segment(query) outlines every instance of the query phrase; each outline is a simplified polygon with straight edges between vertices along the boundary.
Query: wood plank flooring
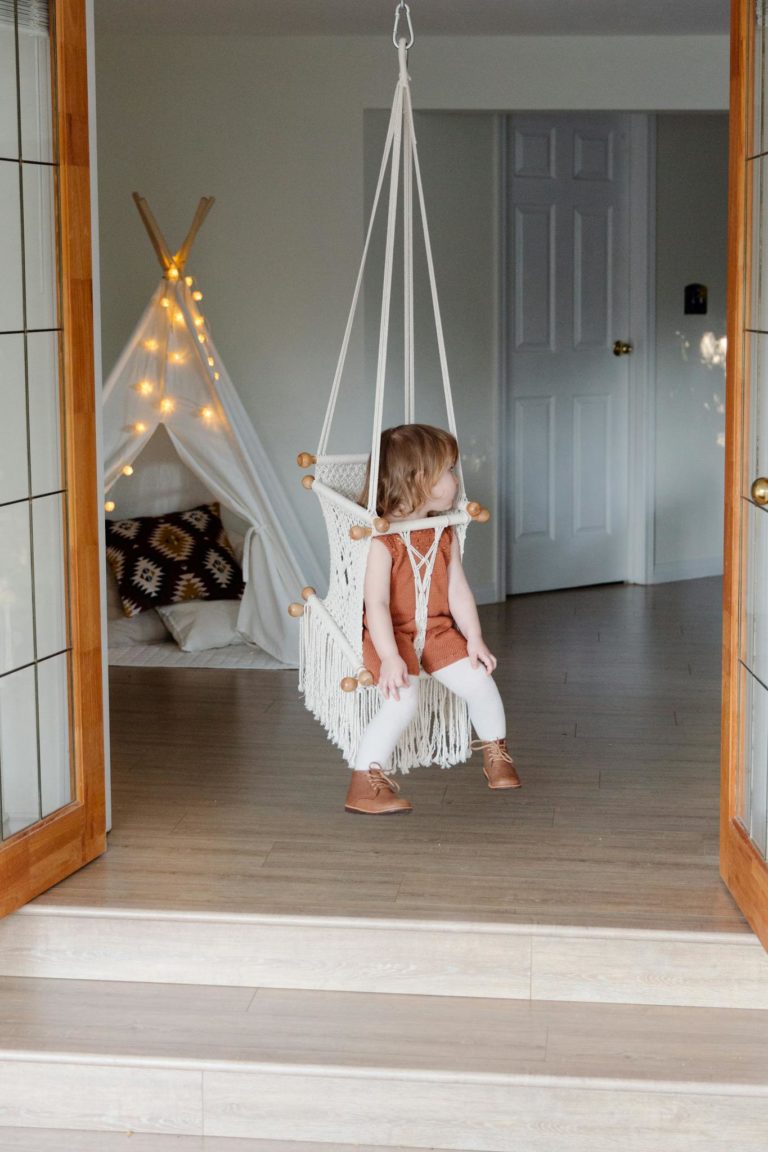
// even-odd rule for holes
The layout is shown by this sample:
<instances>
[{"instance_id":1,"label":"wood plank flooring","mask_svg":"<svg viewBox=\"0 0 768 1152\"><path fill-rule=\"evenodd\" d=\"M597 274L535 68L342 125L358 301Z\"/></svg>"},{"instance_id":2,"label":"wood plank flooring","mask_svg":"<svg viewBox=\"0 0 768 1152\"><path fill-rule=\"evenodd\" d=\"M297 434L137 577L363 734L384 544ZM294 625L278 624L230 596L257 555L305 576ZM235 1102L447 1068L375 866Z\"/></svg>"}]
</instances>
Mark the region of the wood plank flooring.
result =
<instances>
[{"instance_id":1,"label":"wood plank flooring","mask_svg":"<svg viewBox=\"0 0 768 1152\"><path fill-rule=\"evenodd\" d=\"M295 672L119 668L110 670L114 820L106 854L37 899L37 904L188 909L226 912L336 915L745 932L750 930L718 875L720 646L720 581L705 579L647 587L617 585L519 597L480 610L486 637L499 659L497 679L507 707L510 742L525 786L509 793L487 790L478 760L445 771L436 767L415 771L400 781L415 810L408 816L373 819L342 812L348 770L298 697Z\"/></svg>"}]
</instances>

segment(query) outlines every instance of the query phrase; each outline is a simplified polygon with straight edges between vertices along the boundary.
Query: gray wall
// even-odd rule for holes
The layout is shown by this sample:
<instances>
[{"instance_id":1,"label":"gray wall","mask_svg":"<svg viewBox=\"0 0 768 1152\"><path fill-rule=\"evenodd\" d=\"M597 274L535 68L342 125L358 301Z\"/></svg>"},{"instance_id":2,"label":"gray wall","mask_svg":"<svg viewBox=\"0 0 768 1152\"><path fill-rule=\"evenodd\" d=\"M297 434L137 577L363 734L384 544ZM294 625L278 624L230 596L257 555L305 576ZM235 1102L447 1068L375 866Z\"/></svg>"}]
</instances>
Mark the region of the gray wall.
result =
<instances>
[{"instance_id":1,"label":"gray wall","mask_svg":"<svg viewBox=\"0 0 768 1152\"><path fill-rule=\"evenodd\" d=\"M294 453L316 446L359 257L364 223L364 112L389 106L396 75L395 55L387 34L376 38L134 37L99 35L97 10L96 47L103 367L107 375L157 282L158 266L129 194L135 189L146 195L171 245L179 245L201 194L214 194L218 200L196 243L190 267L205 292L204 307L216 344L320 557L326 552L316 501L300 489ZM728 39L719 37L438 38L419 38L410 58L417 108L492 112L507 109L723 109L727 103ZM493 334L493 286L475 294L478 338L449 347L466 442L491 449L497 432L493 404L485 402L495 383L495 350L479 345ZM471 576L480 594L494 587L497 559L491 545L473 555ZM348 410L346 449L366 448L371 417ZM488 450L471 487L485 500L494 487L495 458ZM364 344L361 333L351 349L348 381L364 380ZM435 253L450 280L459 252ZM455 180L449 170L439 193L460 191L464 168Z\"/></svg>"},{"instance_id":2,"label":"gray wall","mask_svg":"<svg viewBox=\"0 0 768 1152\"><path fill-rule=\"evenodd\" d=\"M712 339L725 337L726 234L727 218L727 115L658 115L657 119L656 324L656 451L654 577L660 579L713 574L722 571L722 521L724 466L724 420L725 383L724 364L713 363L708 352ZM684 315L684 285L700 282L709 287L707 315Z\"/></svg>"}]
</instances>

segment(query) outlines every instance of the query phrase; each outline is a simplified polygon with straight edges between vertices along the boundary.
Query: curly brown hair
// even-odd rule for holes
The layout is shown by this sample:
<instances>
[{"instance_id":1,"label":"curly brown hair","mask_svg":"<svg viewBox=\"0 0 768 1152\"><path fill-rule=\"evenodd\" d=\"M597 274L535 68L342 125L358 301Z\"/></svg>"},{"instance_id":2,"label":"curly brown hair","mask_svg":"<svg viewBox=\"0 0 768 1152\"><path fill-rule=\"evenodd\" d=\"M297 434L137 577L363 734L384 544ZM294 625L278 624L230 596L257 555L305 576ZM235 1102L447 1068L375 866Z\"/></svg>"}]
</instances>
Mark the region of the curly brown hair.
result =
<instances>
[{"instance_id":1,"label":"curly brown hair","mask_svg":"<svg viewBox=\"0 0 768 1152\"><path fill-rule=\"evenodd\" d=\"M451 433L427 424L407 424L384 430L381 435L380 458L377 492L377 515L384 517L407 517L430 497L433 488L447 464L453 466L458 460L459 451L457 441ZM363 487L356 501L363 506L367 507L371 460L369 455Z\"/></svg>"}]
</instances>

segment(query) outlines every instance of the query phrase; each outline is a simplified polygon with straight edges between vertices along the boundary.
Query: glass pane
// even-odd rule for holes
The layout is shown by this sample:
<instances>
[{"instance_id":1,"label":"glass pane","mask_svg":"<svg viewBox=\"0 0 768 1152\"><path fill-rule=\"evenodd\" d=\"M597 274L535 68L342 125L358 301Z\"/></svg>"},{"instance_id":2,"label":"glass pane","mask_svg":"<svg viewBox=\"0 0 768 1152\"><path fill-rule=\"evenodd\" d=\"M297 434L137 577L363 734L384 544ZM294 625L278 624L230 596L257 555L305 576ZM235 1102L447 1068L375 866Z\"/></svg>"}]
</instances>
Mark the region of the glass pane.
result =
<instances>
[{"instance_id":1,"label":"glass pane","mask_svg":"<svg viewBox=\"0 0 768 1152\"><path fill-rule=\"evenodd\" d=\"M27 424L26 407L26 390L24 380L24 346L23 335L0 335L0 396L2 400L2 413L0 417L0 504L28 497Z\"/></svg>"},{"instance_id":2,"label":"glass pane","mask_svg":"<svg viewBox=\"0 0 768 1152\"><path fill-rule=\"evenodd\" d=\"M744 752L748 769L746 774L742 821L751 839L764 857L768 849L768 689L747 672L746 676L745 695L747 706L744 712Z\"/></svg>"},{"instance_id":3,"label":"glass pane","mask_svg":"<svg viewBox=\"0 0 768 1152\"><path fill-rule=\"evenodd\" d=\"M34 661L34 643L29 528L29 502L24 502L0 507L0 599L0 675Z\"/></svg>"},{"instance_id":4,"label":"glass pane","mask_svg":"<svg viewBox=\"0 0 768 1152\"><path fill-rule=\"evenodd\" d=\"M30 667L0 678L0 770L2 809L2 833L4 839L41 819L38 774L37 715L34 668Z\"/></svg>"},{"instance_id":5,"label":"glass pane","mask_svg":"<svg viewBox=\"0 0 768 1152\"><path fill-rule=\"evenodd\" d=\"M754 128L753 133L753 151L759 153L766 150L765 100L766 60L765 24L766 10L766 0L755 0L755 10L756 24L754 38L754 78L753 101Z\"/></svg>"},{"instance_id":6,"label":"glass pane","mask_svg":"<svg viewBox=\"0 0 768 1152\"><path fill-rule=\"evenodd\" d=\"M18 129L17 106L15 34L13 23L0 17L0 158L18 158Z\"/></svg>"},{"instance_id":7,"label":"glass pane","mask_svg":"<svg viewBox=\"0 0 768 1152\"><path fill-rule=\"evenodd\" d=\"M37 658L43 659L63 650L67 645L67 634L64 559L63 498L60 494L35 499L32 504L34 555L34 593L36 632Z\"/></svg>"},{"instance_id":8,"label":"glass pane","mask_svg":"<svg viewBox=\"0 0 768 1152\"><path fill-rule=\"evenodd\" d=\"M21 139L22 155L25 160L53 161L52 125L53 121L51 80L50 43L46 29L19 27L19 88L21 111Z\"/></svg>"},{"instance_id":9,"label":"glass pane","mask_svg":"<svg viewBox=\"0 0 768 1152\"><path fill-rule=\"evenodd\" d=\"M0 159L0 270L0 332L19 331L23 326L21 239L21 224L19 186L19 162Z\"/></svg>"},{"instance_id":10,"label":"glass pane","mask_svg":"<svg viewBox=\"0 0 768 1152\"><path fill-rule=\"evenodd\" d=\"M43 817L73 800L73 793L70 766L68 683L69 658L66 653L41 662L38 666L38 692L41 798Z\"/></svg>"},{"instance_id":11,"label":"glass pane","mask_svg":"<svg viewBox=\"0 0 768 1152\"><path fill-rule=\"evenodd\" d=\"M28 329L55 328L58 324L58 308L56 286L56 271L54 169L48 166L25 163L22 167L22 176L24 203L24 242L26 286L27 322Z\"/></svg>"},{"instance_id":12,"label":"glass pane","mask_svg":"<svg viewBox=\"0 0 768 1152\"><path fill-rule=\"evenodd\" d=\"M58 334L54 332L29 333L27 341L27 360L29 403L29 426L32 496L59 490L63 487L61 441L58 342Z\"/></svg>"}]
</instances>

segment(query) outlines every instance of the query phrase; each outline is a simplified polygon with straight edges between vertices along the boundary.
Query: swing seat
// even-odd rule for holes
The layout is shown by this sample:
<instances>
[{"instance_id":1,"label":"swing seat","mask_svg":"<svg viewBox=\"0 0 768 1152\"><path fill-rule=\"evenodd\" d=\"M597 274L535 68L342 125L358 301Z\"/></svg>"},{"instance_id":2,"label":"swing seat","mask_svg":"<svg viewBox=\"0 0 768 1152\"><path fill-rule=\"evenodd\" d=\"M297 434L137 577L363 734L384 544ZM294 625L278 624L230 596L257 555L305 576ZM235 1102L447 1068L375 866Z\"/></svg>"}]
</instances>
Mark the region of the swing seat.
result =
<instances>
[{"instance_id":1,"label":"swing seat","mask_svg":"<svg viewBox=\"0 0 768 1152\"><path fill-rule=\"evenodd\" d=\"M411 530L454 526L462 554L467 524L473 519L487 521L489 514L475 502L467 502L460 459L458 465L459 492L456 511L391 526L376 513L393 261L401 154L402 160L405 386L404 423L414 423L413 256L413 176L417 187L449 431L457 438L456 427L415 136L407 63L408 42L402 37L397 42L400 67L389 126L362 257L317 453L301 452L296 460L302 469L314 464L316 473L304 476L301 483L317 495L326 524L330 554L329 590L323 600L309 587L302 594L305 604L290 605L289 612L300 618L299 688L307 706L352 766L363 734L383 700L362 660L364 580L372 537L400 532L409 551L417 590L417 654L421 653L426 625L431 567L410 545ZM329 437L378 204L390 159L389 203L367 506L357 503L365 478L368 455L328 455ZM412 767L438 764L445 768L469 758L471 729L467 704L422 670L419 677L419 709L394 750L391 765L405 775Z\"/></svg>"}]
</instances>

